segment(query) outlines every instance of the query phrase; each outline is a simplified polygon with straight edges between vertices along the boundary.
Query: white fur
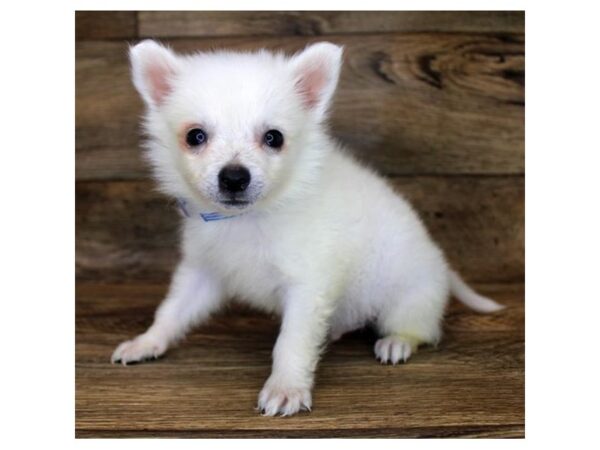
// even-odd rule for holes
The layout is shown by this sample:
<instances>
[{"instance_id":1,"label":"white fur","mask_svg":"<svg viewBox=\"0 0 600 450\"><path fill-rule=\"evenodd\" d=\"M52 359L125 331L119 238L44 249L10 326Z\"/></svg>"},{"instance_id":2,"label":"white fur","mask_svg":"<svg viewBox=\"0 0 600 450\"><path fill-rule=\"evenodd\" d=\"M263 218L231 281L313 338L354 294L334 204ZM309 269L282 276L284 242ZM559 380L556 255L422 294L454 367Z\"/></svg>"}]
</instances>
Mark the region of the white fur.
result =
<instances>
[{"instance_id":1,"label":"white fur","mask_svg":"<svg viewBox=\"0 0 600 450\"><path fill-rule=\"evenodd\" d=\"M266 415L289 415L311 407L311 388L320 351L327 341L371 323L382 336L375 346L375 354L383 363L405 361L420 343L435 343L441 338L441 322L450 291L476 310L491 311L500 306L474 293L448 266L443 255L410 205L380 178L347 155L328 135L324 123L340 72L342 49L330 43L315 44L290 58L262 51L255 53L204 53L182 57L152 41L144 41L131 49L133 80L147 106L145 129L149 137L147 154L161 188L168 195L187 198L199 211L240 214L230 219L207 223L198 218L183 219L182 256L168 295L156 313L154 324L142 335L119 346L111 358L124 364L161 355L193 325L203 322L229 298L235 297L265 311L282 314L281 330L273 351L273 371L260 394L257 405ZM231 161L249 168L252 178L247 193L249 205L239 209L222 204L216 175ZM197 152L182 148L181 135L191 123L208 131L208 143ZM281 130L286 144L279 152L263 145L260 137L269 129Z\"/></svg>"}]
</instances>

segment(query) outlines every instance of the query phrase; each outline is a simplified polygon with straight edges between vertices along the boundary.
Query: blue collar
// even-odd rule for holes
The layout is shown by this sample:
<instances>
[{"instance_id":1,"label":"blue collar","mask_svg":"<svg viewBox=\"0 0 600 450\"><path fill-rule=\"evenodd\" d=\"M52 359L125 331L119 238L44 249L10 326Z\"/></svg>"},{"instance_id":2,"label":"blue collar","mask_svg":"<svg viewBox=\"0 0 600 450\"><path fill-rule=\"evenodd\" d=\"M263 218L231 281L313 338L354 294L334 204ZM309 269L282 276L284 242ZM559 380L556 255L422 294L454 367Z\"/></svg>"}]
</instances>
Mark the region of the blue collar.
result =
<instances>
[{"instance_id":1,"label":"blue collar","mask_svg":"<svg viewBox=\"0 0 600 450\"><path fill-rule=\"evenodd\" d=\"M185 217L192 218L202 218L206 222L228 219L242 215L242 214L225 215L218 212L201 212L197 210L185 199L181 198L177 198L177 203L180 210Z\"/></svg>"}]
</instances>

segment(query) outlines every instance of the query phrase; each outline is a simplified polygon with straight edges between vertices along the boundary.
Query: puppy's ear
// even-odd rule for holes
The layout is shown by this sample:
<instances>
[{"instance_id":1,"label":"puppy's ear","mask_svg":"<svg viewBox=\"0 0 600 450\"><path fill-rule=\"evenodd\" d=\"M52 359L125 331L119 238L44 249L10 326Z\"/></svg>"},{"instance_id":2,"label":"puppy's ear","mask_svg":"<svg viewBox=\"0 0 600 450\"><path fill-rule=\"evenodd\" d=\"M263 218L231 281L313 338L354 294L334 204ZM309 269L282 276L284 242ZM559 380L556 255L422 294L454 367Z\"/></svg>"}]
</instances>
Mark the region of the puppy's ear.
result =
<instances>
[{"instance_id":1,"label":"puppy's ear","mask_svg":"<svg viewBox=\"0 0 600 450\"><path fill-rule=\"evenodd\" d=\"M328 42L321 42L310 46L293 56L290 61L295 88L300 95L306 108L316 114L319 120L325 116L338 81L342 62L343 48Z\"/></svg>"},{"instance_id":2,"label":"puppy's ear","mask_svg":"<svg viewBox=\"0 0 600 450\"><path fill-rule=\"evenodd\" d=\"M165 98L172 90L172 85L173 79L179 71L181 62L174 52L162 45L152 40L145 40L130 48L129 54L131 63L133 83L145 102L151 107L161 106Z\"/></svg>"}]
</instances>

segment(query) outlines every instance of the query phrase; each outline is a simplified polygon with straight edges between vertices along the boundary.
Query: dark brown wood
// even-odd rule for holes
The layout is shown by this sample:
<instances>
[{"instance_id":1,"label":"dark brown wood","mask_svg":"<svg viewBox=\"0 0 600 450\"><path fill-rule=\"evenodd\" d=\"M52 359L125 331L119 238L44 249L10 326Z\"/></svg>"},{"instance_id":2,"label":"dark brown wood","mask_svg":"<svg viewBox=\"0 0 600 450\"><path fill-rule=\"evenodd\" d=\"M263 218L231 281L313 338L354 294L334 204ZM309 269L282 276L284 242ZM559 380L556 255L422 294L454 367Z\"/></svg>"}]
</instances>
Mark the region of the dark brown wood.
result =
<instances>
[{"instance_id":1,"label":"dark brown wood","mask_svg":"<svg viewBox=\"0 0 600 450\"><path fill-rule=\"evenodd\" d=\"M282 432L276 429L272 430L203 430L199 432L191 431L179 431L175 430L161 431L148 430L142 431L102 430L76 430L76 438L214 438L228 438L232 439L247 438L385 438L484 438L488 439L507 438L523 438L525 434L524 423L515 425L497 425L478 427L470 427L460 426L429 428L414 428L352 429L338 430L334 429L320 430L286 430Z\"/></svg>"},{"instance_id":2,"label":"dark brown wood","mask_svg":"<svg viewBox=\"0 0 600 450\"><path fill-rule=\"evenodd\" d=\"M524 12L520 11L301 11L140 11L139 16L139 31L141 37L196 37L280 35L323 35L349 33L388 32L493 32L524 33Z\"/></svg>"},{"instance_id":3,"label":"dark brown wood","mask_svg":"<svg viewBox=\"0 0 600 450\"><path fill-rule=\"evenodd\" d=\"M522 174L524 170L524 38L516 34L425 34L335 35L327 38L345 46L345 63L333 110L331 126L333 133L358 156L385 174ZM142 104L130 82L126 44L117 42L80 42L77 46L76 81L76 172L78 179L138 179L147 175L137 155L139 147L139 122ZM175 49L186 52L217 47L245 50L265 47L292 52L318 38L291 37L195 39L169 42Z\"/></svg>"},{"instance_id":4,"label":"dark brown wood","mask_svg":"<svg viewBox=\"0 0 600 450\"><path fill-rule=\"evenodd\" d=\"M519 176L498 177L403 177L392 179L396 188L412 201L435 238L446 252L450 260L468 279L485 282L500 281L522 281L524 270L524 179ZM154 191L152 181L116 181L112 182L78 182L76 192L76 257L78 278L89 280L132 280L139 279L167 281L178 256L177 233L179 215L173 202Z\"/></svg>"},{"instance_id":5,"label":"dark brown wood","mask_svg":"<svg viewBox=\"0 0 600 450\"><path fill-rule=\"evenodd\" d=\"M76 273L78 278L92 280L120 280L151 279L166 280L178 257L177 227L179 216L173 201L154 192L154 185L149 182L78 182L76 189Z\"/></svg>"},{"instance_id":6,"label":"dark brown wood","mask_svg":"<svg viewBox=\"0 0 600 450\"><path fill-rule=\"evenodd\" d=\"M76 29L76 40L109 39L134 39L137 35L136 12L130 11L75 11Z\"/></svg>"},{"instance_id":7,"label":"dark brown wood","mask_svg":"<svg viewBox=\"0 0 600 450\"><path fill-rule=\"evenodd\" d=\"M112 351L119 342L140 333L150 324L154 310L166 291L166 285L146 284L113 285L78 283L76 293L76 432L79 437L472 437L524 437L524 314L522 285L480 285L480 291L509 306L503 312L492 315L477 315L453 301L445 322L445 336L438 348L422 348L406 365L382 366L375 361L371 350L376 336L366 331L349 334L328 348L318 368L313 412L283 419L262 417L253 409L259 389L269 373L271 352L279 326L276 320L239 307L217 315L207 324L192 333L185 342L158 361L125 367L108 363Z\"/></svg>"}]
</instances>

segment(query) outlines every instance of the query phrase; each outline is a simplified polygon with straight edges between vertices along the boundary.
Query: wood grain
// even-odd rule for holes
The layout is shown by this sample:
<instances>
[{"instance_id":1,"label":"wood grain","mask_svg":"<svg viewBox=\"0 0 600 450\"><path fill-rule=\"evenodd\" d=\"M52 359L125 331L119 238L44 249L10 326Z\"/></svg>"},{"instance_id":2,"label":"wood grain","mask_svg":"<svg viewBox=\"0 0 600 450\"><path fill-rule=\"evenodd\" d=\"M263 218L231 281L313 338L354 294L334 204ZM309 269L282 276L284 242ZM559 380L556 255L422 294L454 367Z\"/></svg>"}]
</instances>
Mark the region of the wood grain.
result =
<instances>
[{"instance_id":1,"label":"wood grain","mask_svg":"<svg viewBox=\"0 0 600 450\"><path fill-rule=\"evenodd\" d=\"M524 13L520 11L376 11L229 11L140 11L139 16L139 29L140 37L208 37L274 35L323 35L348 33L391 32L490 32L524 33Z\"/></svg>"},{"instance_id":2,"label":"wood grain","mask_svg":"<svg viewBox=\"0 0 600 450\"><path fill-rule=\"evenodd\" d=\"M137 35L136 12L130 11L75 11L76 35L76 41L98 39L134 39Z\"/></svg>"},{"instance_id":3,"label":"wood grain","mask_svg":"<svg viewBox=\"0 0 600 450\"><path fill-rule=\"evenodd\" d=\"M524 169L524 44L522 35L460 34L422 34L350 35L334 35L327 38L345 46L345 63L331 119L332 133L361 158L385 174L522 174ZM76 174L78 179L138 179L147 175L137 155L139 144L139 121L142 105L130 82L125 42L81 42L77 44L76 83ZM293 52L317 38L287 37L196 39L175 40L169 43L176 49L185 52L221 47L243 50L265 47Z\"/></svg>"},{"instance_id":4,"label":"wood grain","mask_svg":"<svg viewBox=\"0 0 600 450\"><path fill-rule=\"evenodd\" d=\"M522 177L401 177L393 180L394 186L414 203L433 235L447 253L450 260L468 279L485 282L498 281L522 281L524 270L524 182ZM112 182L78 182L76 192L76 249L77 277L88 280L98 279L117 281L142 279L167 281L178 256L177 233L179 215L172 201L155 192L151 181L116 181Z\"/></svg>"},{"instance_id":5,"label":"wood grain","mask_svg":"<svg viewBox=\"0 0 600 450\"><path fill-rule=\"evenodd\" d=\"M156 362L125 367L108 363L111 352L120 341L143 331L150 324L155 307L165 293L167 286L148 284L105 285L78 283L76 295L76 434L80 437L368 437L522 437L524 433L524 317L522 285L480 285L480 291L508 305L506 310L497 315L478 316L453 302L445 322L445 337L438 348L423 348L404 366L382 366L375 361L371 350L376 336L367 331L352 333L328 348L318 369L313 412L285 419L260 417L253 409L258 391L270 371L270 355L278 329L277 320L237 307L217 315L209 323L192 333L186 341Z\"/></svg>"}]
</instances>

